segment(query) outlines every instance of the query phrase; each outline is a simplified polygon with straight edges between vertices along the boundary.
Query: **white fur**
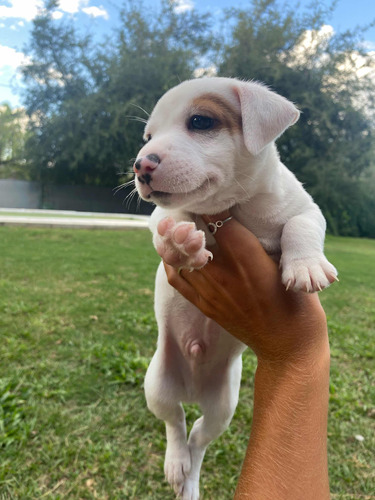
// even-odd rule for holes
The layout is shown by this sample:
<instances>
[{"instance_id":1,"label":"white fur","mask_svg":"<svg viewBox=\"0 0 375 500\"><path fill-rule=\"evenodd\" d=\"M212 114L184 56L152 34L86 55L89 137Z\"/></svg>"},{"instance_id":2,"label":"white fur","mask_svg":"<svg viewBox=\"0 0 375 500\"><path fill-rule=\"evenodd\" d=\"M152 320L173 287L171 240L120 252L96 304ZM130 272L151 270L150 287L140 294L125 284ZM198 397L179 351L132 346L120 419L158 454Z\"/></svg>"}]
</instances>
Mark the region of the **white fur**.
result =
<instances>
[{"instance_id":1,"label":"white fur","mask_svg":"<svg viewBox=\"0 0 375 500\"><path fill-rule=\"evenodd\" d=\"M177 267L198 268L204 266L211 254L205 246L213 241L199 215L218 213L229 208L232 215L256 235L268 253L281 262L283 283L292 290L314 291L324 288L336 277L336 271L323 254L325 221L318 207L292 173L280 162L274 140L298 119L299 113L293 104L260 84L224 78L207 78L184 82L166 93L157 104L146 126L145 136L152 138L139 152L137 160L157 154L161 161L149 169L136 170L136 184L141 197L158 205L152 216L150 225L154 236L154 244L161 257ZM145 390L148 407L159 418L165 421L167 437L165 475L177 494L185 500L197 500L199 496L199 474L205 451L209 443L227 428L237 405L241 374L241 355L245 346L200 312L169 285L162 264L156 276L155 310L159 328L158 346L145 378ZM188 129L187 124L193 114L204 114L192 104L196 98L209 92L221 96L242 116L242 132L220 128L216 131L198 132ZM180 402L198 402L204 415L196 421L187 440L184 412ZM138 177L148 170L153 178L149 184L139 182Z\"/></svg>"}]
</instances>

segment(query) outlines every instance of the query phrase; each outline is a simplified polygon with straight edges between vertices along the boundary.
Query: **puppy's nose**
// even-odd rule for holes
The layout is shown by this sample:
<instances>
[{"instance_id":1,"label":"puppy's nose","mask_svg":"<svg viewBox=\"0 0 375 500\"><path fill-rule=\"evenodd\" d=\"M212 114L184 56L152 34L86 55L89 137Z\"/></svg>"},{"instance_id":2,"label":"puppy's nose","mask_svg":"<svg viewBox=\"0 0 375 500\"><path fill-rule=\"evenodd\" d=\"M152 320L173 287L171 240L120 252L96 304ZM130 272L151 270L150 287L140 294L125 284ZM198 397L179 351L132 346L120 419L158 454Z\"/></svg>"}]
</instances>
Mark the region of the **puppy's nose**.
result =
<instances>
[{"instance_id":1,"label":"puppy's nose","mask_svg":"<svg viewBox=\"0 0 375 500\"><path fill-rule=\"evenodd\" d=\"M157 168L161 161L159 156L155 154L150 154L145 157L140 158L134 163L133 167L133 171L138 175L142 175L149 174L154 170Z\"/></svg>"}]
</instances>

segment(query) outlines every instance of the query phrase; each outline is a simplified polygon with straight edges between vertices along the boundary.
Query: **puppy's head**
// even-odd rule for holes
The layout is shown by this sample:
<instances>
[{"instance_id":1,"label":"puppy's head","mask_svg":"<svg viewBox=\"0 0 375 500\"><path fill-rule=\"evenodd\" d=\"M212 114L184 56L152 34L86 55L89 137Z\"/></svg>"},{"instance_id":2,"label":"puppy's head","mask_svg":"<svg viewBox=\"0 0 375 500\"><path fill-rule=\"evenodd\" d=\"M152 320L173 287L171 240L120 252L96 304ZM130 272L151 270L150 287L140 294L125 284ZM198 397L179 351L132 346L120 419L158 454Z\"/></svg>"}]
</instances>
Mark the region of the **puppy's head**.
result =
<instances>
[{"instance_id":1,"label":"puppy's head","mask_svg":"<svg viewBox=\"0 0 375 500\"><path fill-rule=\"evenodd\" d=\"M211 213L223 210L246 198L249 192L243 184L250 178L259 164L263 153L283 131L298 119L299 113L292 103L258 83L240 81L227 78L205 78L184 82L166 93L158 102L149 119L144 132L145 145L139 152L133 168L136 175L136 187L141 197L160 206L171 208L181 208L197 213Z\"/></svg>"}]
</instances>

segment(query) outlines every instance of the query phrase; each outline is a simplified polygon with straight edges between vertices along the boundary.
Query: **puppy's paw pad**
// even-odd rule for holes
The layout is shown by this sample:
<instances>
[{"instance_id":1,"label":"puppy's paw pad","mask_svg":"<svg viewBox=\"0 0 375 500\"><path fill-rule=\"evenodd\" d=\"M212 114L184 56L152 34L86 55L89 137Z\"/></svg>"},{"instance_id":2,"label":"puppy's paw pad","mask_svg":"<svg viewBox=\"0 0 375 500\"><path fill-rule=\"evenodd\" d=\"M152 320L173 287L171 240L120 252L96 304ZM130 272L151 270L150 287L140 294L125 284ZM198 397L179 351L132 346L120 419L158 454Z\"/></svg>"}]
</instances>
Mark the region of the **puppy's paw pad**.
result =
<instances>
[{"instance_id":1,"label":"puppy's paw pad","mask_svg":"<svg viewBox=\"0 0 375 500\"><path fill-rule=\"evenodd\" d=\"M157 229L158 231L154 238L154 243L157 251L164 261L170 265L181 268L196 269L203 267L212 256L211 252L205 250L205 235L203 231L197 230L194 222L181 222L177 223L170 217L159 222Z\"/></svg>"},{"instance_id":2,"label":"puppy's paw pad","mask_svg":"<svg viewBox=\"0 0 375 500\"><path fill-rule=\"evenodd\" d=\"M287 290L302 291L309 293L320 291L327 287L337 279L337 271L333 265L329 263L324 255L317 258L295 259L290 260L282 259L282 281Z\"/></svg>"},{"instance_id":3,"label":"puppy's paw pad","mask_svg":"<svg viewBox=\"0 0 375 500\"><path fill-rule=\"evenodd\" d=\"M164 236L165 236L169 229L170 230L175 224L175 222L173 218L171 217L168 217L164 218L158 223L157 228L158 234L163 237Z\"/></svg>"},{"instance_id":4,"label":"puppy's paw pad","mask_svg":"<svg viewBox=\"0 0 375 500\"><path fill-rule=\"evenodd\" d=\"M181 224L177 224L174 229L173 234L173 238L176 244L181 245L186 244L186 242L190 240L194 235L196 236L200 234L196 231L195 223L183 223Z\"/></svg>"}]
</instances>

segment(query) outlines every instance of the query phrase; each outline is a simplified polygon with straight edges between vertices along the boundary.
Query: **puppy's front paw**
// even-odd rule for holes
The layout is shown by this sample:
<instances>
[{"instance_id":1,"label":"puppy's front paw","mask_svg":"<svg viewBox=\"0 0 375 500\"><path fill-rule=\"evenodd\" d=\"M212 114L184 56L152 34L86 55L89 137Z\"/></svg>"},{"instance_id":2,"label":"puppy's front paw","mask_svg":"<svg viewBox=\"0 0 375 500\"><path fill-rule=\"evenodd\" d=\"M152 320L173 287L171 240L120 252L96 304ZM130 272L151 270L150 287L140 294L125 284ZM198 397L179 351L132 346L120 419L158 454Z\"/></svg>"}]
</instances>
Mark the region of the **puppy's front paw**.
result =
<instances>
[{"instance_id":1,"label":"puppy's front paw","mask_svg":"<svg viewBox=\"0 0 375 500\"><path fill-rule=\"evenodd\" d=\"M194 222L181 222L177 223L173 218L169 217L160 221L157 227L157 233L154 237L154 242L157 252L166 263L172 266L180 268L198 269L204 266L208 260L212 258L212 253L205 249L205 235L203 231L196 229Z\"/></svg>"},{"instance_id":2,"label":"puppy's front paw","mask_svg":"<svg viewBox=\"0 0 375 500\"><path fill-rule=\"evenodd\" d=\"M323 290L336 280L338 281L336 268L326 259L324 255L319 255L321 256L298 259L287 259L282 257L280 264L282 268L282 281L287 290L290 289L296 291L314 292Z\"/></svg>"}]
</instances>

